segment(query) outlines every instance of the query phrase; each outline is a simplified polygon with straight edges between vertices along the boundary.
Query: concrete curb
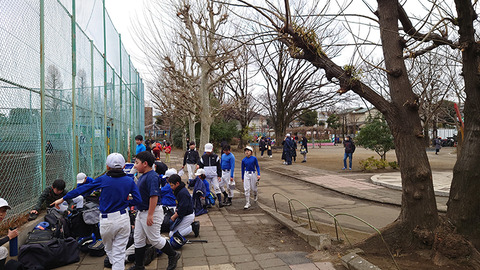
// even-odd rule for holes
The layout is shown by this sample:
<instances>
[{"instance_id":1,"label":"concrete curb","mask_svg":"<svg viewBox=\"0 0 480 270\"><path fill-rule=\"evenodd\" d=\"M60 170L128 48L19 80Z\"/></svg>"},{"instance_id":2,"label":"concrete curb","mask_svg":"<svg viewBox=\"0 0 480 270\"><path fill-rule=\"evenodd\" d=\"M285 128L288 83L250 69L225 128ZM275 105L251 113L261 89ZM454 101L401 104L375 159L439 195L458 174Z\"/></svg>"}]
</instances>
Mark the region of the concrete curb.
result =
<instances>
[{"instance_id":1,"label":"concrete curb","mask_svg":"<svg viewBox=\"0 0 480 270\"><path fill-rule=\"evenodd\" d=\"M379 178L380 176L381 178L382 174L378 174L374 175L370 178L373 184L374 183L376 185L383 186L392 189L402 191L402 186L400 185L392 184L384 181L380 181ZM449 197L449 192L440 190L435 190L434 193L437 196L445 197Z\"/></svg>"},{"instance_id":2,"label":"concrete curb","mask_svg":"<svg viewBox=\"0 0 480 270\"><path fill-rule=\"evenodd\" d=\"M323 234L315 233L309 230L304 228L299 224L289 219L284 217L282 214L278 213L273 209L267 206L257 202L258 206L267 213L280 223L287 227L290 230L305 241L314 248L318 250L322 250L324 246L330 245L331 243L330 236L327 234Z\"/></svg>"},{"instance_id":3,"label":"concrete curb","mask_svg":"<svg viewBox=\"0 0 480 270\"><path fill-rule=\"evenodd\" d=\"M257 204L260 208L297 235L304 240L310 245L317 250L322 250L326 246L331 244L331 239L329 234L318 234L304 228L299 224L285 217L281 214L277 212L273 209L267 206L257 202ZM362 249L356 249L341 258L341 262L347 269L352 270L380 270L380 268L367 261L358 255L357 253L363 253Z\"/></svg>"},{"instance_id":4,"label":"concrete curb","mask_svg":"<svg viewBox=\"0 0 480 270\"><path fill-rule=\"evenodd\" d=\"M358 251L354 251L349 253L348 254L341 257L341 261L344 266L348 269L353 270L380 270L380 268L367 261L358 255L357 252L360 253L364 251L359 250Z\"/></svg>"}]
</instances>

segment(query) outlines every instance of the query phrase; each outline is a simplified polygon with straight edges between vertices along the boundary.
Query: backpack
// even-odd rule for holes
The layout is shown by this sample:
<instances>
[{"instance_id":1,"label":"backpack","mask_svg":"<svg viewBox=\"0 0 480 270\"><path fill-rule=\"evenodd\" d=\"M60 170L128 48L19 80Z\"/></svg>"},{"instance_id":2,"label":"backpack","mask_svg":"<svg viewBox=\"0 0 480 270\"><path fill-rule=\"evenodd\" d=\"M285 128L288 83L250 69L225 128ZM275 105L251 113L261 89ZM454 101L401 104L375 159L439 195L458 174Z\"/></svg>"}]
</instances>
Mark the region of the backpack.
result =
<instances>
[{"instance_id":1,"label":"backpack","mask_svg":"<svg viewBox=\"0 0 480 270\"><path fill-rule=\"evenodd\" d=\"M79 250L77 241L71 237L66 239L52 239L51 241L43 243L35 243L22 245L19 252L18 261L27 269L50 269L66 265L80 261L79 254Z\"/></svg>"},{"instance_id":2,"label":"backpack","mask_svg":"<svg viewBox=\"0 0 480 270\"><path fill-rule=\"evenodd\" d=\"M63 215L54 209L48 209L44 219L50 224L50 227L54 234L55 239L56 238L68 238L70 235L70 229L69 225Z\"/></svg>"},{"instance_id":3,"label":"backpack","mask_svg":"<svg viewBox=\"0 0 480 270\"><path fill-rule=\"evenodd\" d=\"M69 216L68 221L70 229L70 235L75 238L80 237L86 237L91 235L95 230L97 225L87 225L84 220L83 213L81 212L74 212Z\"/></svg>"}]
</instances>

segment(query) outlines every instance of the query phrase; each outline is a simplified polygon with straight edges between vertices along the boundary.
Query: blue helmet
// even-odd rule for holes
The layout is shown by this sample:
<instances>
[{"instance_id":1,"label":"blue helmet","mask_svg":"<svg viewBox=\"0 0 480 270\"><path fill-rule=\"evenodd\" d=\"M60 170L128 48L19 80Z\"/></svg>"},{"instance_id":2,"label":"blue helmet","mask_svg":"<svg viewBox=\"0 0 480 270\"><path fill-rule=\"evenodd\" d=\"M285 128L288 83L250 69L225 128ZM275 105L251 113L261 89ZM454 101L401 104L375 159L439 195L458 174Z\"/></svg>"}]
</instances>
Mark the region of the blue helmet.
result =
<instances>
[{"instance_id":1,"label":"blue helmet","mask_svg":"<svg viewBox=\"0 0 480 270\"><path fill-rule=\"evenodd\" d=\"M171 245L173 249L180 249L187 241L178 231L174 233L170 239L170 245Z\"/></svg>"}]
</instances>

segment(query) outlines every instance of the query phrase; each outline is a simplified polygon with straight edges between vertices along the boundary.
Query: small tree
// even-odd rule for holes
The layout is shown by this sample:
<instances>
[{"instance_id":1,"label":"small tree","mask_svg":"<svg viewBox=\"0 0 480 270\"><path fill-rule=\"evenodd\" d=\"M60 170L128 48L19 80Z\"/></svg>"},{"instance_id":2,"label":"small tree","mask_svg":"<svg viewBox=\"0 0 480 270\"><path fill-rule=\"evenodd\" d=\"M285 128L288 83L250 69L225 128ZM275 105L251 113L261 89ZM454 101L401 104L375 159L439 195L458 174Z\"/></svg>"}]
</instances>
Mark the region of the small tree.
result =
<instances>
[{"instance_id":1,"label":"small tree","mask_svg":"<svg viewBox=\"0 0 480 270\"><path fill-rule=\"evenodd\" d=\"M382 160L386 160L386 153L390 150L394 148L394 144L393 137L387 124L383 116L378 113L375 117L369 116L366 122L366 125L364 126L356 137L357 144L374 151L380 156Z\"/></svg>"},{"instance_id":2,"label":"small tree","mask_svg":"<svg viewBox=\"0 0 480 270\"><path fill-rule=\"evenodd\" d=\"M299 117L300 122L305 126L314 126L316 123L317 125L317 120L318 116L316 111L314 110L304 110L300 116Z\"/></svg>"}]
</instances>

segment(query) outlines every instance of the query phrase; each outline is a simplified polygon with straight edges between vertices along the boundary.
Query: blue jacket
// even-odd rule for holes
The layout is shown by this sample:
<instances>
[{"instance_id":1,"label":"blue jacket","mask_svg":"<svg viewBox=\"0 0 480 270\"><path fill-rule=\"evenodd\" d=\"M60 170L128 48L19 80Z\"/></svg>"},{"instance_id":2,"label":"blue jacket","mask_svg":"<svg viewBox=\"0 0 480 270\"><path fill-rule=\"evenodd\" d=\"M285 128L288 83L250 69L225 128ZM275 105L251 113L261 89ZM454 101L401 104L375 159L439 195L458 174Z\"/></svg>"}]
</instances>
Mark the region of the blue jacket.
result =
<instances>
[{"instance_id":1,"label":"blue jacket","mask_svg":"<svg viewBox=\"0 0 480 270\"><path fill-rule=\"evenodd\" d=\"M160 191L161 195L161 204L165 206L176 206L176 199L172 189L171 189L170 185L167 184L162 187Z\"/></svg>"},{"instance_id":2,"label":"blue jacket","mask_svg":"<svg viewBox=\"0 0 480 270\"><path fill-rule=\"evenodd\" d=\"M177 201L177 206L176 211L180 219L181 218L182 218L193 213L193 204L191 195L185 187L185 183L181 182L180 181L180 186L177 187L174 191L175 196Z\"/></svg>"},{"instance_id":3,"label":"blue jacket","mask_svg":"<svg viewBox=\"0 0 480 270\"><path fill-rule=\"evenodd\" d=\"M141 202L141 197L138 188L133 179L129 177L121 170L110 170L104 175L97 178L91 183L83 185L67 193L62 199L67 200L77 197L77 196L86 192L92 192L93 190L102 189L100 196L99 209L101 213L110 213L125 210L128 206L137 205ZM132 200L128 200L129 194L131 194L133 198Z\"/></svg>"}]
</instances>

